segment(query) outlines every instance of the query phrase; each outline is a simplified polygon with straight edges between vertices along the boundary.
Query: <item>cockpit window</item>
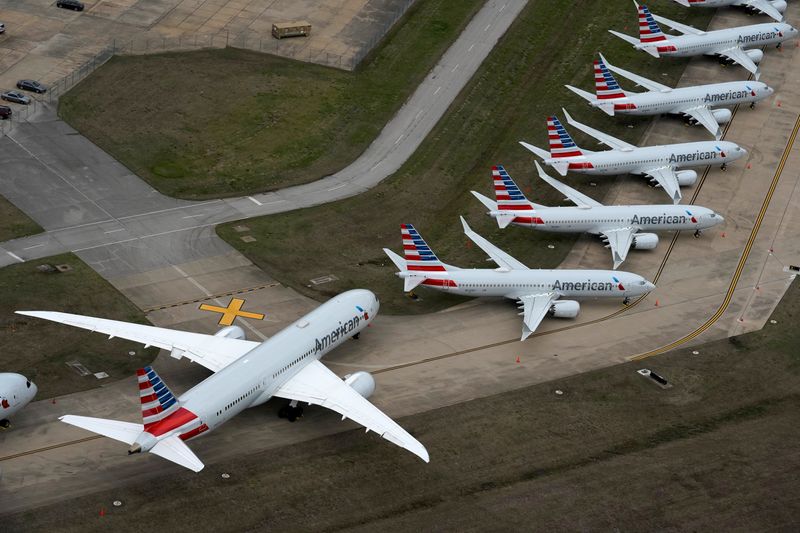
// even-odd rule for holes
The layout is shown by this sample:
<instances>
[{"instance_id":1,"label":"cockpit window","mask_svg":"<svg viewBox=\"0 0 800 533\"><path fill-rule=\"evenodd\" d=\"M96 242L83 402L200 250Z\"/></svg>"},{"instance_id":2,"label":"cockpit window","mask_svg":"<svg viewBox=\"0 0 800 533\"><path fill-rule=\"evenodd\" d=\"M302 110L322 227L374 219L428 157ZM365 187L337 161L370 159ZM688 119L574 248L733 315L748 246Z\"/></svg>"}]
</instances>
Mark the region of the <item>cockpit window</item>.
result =
<instances>
[{"instance_id":1,"label":"cockpit window","mask_svg":"<svg viewBox=\"0 0 800 533\"><path fill-rule=\"evenodd\" d=\"M28 379L26 382L26 387L29 388L31 387L31 383Z\"/></svg>"},{"instance_id":2,"label":"cockpit window","mask_svg":"<svg viewBox=\"0 0 800 533\"><path fill-rule=\"evenodd\" d=\"M711 213L709 216L713 218L716 217L716 213Z\"/></svg>"},{"instance_id":3,"label":"cockpit window","mask_svg":"<svg viewBox=\"0 0 800 533\"><path fill-rule=\"evenodd\" d=\"M647 283L643 280L642 280L638 283L641 285L645 285Z\"/></svg>"}]
</instances>

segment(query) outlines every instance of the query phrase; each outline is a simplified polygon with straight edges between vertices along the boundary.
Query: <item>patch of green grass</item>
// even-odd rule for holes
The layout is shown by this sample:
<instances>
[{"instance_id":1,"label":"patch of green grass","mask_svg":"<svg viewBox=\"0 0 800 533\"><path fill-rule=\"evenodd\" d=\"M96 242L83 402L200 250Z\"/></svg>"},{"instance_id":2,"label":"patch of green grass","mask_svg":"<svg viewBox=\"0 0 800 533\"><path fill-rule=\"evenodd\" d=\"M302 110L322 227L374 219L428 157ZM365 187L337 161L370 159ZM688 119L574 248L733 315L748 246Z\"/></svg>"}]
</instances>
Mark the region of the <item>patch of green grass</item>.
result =
<instances>
[{"instance_id":1,"label":"patch of green grass","mask_svg":"<svg viewBox=\"0 0 800 533\"><path fill-rule=\"evenodd\" d=\"M18 310L47 310L74 313L139 323L148 323L142 313L112 286L73 254L65 254L0 268L0 292L3 296L3 304L0 308L0 367L4 371L21 373L36 383L39 389L38 399L47 398L98 387L109 381L131 376L137 368L150 363L159 351L155 348L144 349L141 345L119 339L108 340L105 336L39 319L13 314ZM107 372L110 377L100 381L92 375L82 376L65 364L76 359L92 372ZM43 264L69 266L70 270L59 273L42 273L36 267Z\"/></svg>"},{"instance_id":2,"label":"patch of green grass","mask_svg":"<svg viewBox=\"0 0 800 533\"><path fill-rule=\"evenodd\" d=\"M475 190L492 197L490 167L503 163L532 201L550 206L562 203L563 196L534 176L533 155L517 144L520 139L547 147L545 119L565 105L579 119L635 144L641 137L651 120L633 117L610 118L592 109L562 85L570 84L590 90L593 86L592 62L599 50L615 64L670 85L678 82L688 60L654 59L606 32L609 27L635 33L636 15L630 0L571 0L567 1L531 0L432 133L399 172L368 192L342 201L293 212L246 221L257 241L245 244L230 224L218 227L218 234L281 282L321 301L354 286L367 287L379 295L384 313L423 313L446 307L462 299L430 290L417 290L423 301L412 301L403 294L401 282L394 276L395 268L382 252L383 247L400 250L399 223L412 222L442 261L464 267L486 267L485 256L464 237L458 216L463 214L475 230L531 267L551 268L558 265L572 246L577 235L536 232L514 227L502 231L485 214L485 209L468 191ZM676 4L662 3L658 13L705 29L712 14L710 10L687 10ZM565 181L601 201L615 180L571 175ZM308 279L327 274L337 275L339 281L310 288ZM578 136L577 141L592 149L596 144ZM586 187L589 180L597 181L597 187Z\"/></svg>"},{"instance_id":3,"label":"patch of green grass","mask_svg":"<svg viewBox=\"0 0 800 533\"><path fill-rule=\"evenodd\" d=\"M42 232L42 228L5 198L0 195L0 241L4 241L22 237Z\"/></svg>"},{"instance_id":4,"label":"patch of green grass","mask_svg":"<svg viewBox=\"0 0 800 533\"><path fill-rule=\"evenodd\" d=\"M422 0L412 7L396 28L354 73L237 49L210 50L141 56L116 57L60 99L60 116L164 194L192 199L248 194L308 182L340 170L362 153L397 109L405 101L482 4L482 0Z\"/></svg>"},{"instance_id":5,"label":"patch of green grass","mask_svg":"<svg viewBox=\"0 0 800 533\"><path fill-rule=\"evenodd\" d=\"M800 284L793 284L773 315L779 324L738 337L741 348L725 339L522 389L439 409L398 420L431 452L429 465L378 437L356 430L209 465L200 475L184 472L63 502L4 518L4 525L14 530L135 531L141 523L156 523L168 530L187 530L185 517L169 510L192 507L194 522L219 531L271 530L336 531L495 530L750 531L797 530L796 497L800 488L797 411L800 407L800 370L794 365L800 334L792 319L800 312ZM645 366L668 378L673 387L664 390L635 372ZM125 502L119 509L108 506L115 498ZM102 507L108 513L100 520L96 517Z\"/></svg>"}]
</instances>

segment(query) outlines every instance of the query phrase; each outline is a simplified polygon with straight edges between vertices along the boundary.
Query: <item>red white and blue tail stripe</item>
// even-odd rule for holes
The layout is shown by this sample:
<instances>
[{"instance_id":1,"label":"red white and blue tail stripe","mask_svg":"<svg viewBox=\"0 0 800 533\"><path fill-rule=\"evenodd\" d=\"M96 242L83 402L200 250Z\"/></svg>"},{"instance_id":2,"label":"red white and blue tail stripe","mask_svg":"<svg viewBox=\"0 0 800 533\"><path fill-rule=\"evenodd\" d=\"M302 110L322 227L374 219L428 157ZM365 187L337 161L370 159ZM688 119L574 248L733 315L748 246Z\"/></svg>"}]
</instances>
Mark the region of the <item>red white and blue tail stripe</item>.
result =
<instances>
[{"instance_id":1,"label":"red white and blue tail stripe","mask_svg":"<svg viewBox=\"0 0 800 533\"><path fill-rule=\"evenodd\" d=\"M639 29L640 41L643 43L648 43L668 40L660 28L647 7L641 5L638 6L639 20Z\"/></svg>"},{"instance_id":2,"label":"red white and blue tail stripe","mask_svg":"<svg viewBox=\"0 0 800 533\"><path fill-rule=\"evenodd\" d=\"M492 175L498 210L519 210L530 211L534 210L532 203L528 200L502 165L492 166Z\"/></svg>"},{"instance_id":3,"label":"red white and blue tail stripe","mask_svg":"<svg viewBox=\"0 0 800 533\"><path fill-rule=\"evenodd\" d=\"M446 271L444 264L439 260L412 224L401 224L401 234L407 270L411 271L432 272L442 272Z\"/></svg>"},{"instance_id":4,"label":"red white and blue tail stripe","mask_svg":"<svg viewBox=\"0 0 800 533\"><path fill-rule=\"evenodd\" d=\"M621 88L611 72L607 67L602 59L594 60L594 69L596 92L597 98L601 100L621 98L627 97L625 93Z\"/></svg>"},{"instance_id":5,"label":"red white and blue tail stripe","mask_svg":"<svg viewBox=\"0 0 800 533\"><path fill-rule=\"evenodd\" d=\"M137 370L137 373L144 430L147 431L159 422L178 410L180 406L175 396L152 368L150 366Z\"/></svg>"},{"instance_id":6,"label":"red white and blue tail stripe","mask_svg":"<svg viewBox=\"0 0 800 533\"><path fill-rule=\"evenodd\" d=\"M578 147L556 116L550 116L547 120L547 125L551 158L571 157L584 155L582 150Z\"/></svg>"}]
</instances>

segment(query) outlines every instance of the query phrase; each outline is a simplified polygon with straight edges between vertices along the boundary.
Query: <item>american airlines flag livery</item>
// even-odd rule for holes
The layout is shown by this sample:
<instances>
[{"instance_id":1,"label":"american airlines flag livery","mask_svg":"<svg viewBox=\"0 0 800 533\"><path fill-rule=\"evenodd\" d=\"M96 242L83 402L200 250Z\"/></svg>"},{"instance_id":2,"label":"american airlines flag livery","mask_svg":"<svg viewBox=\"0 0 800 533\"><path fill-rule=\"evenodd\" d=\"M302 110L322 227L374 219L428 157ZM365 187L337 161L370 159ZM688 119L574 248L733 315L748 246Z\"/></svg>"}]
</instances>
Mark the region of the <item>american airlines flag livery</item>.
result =
<instances>
[{"instance_id":1,"label":"american airlines flag livery","mask_svg":"<svg viewBox=\"0 0 800 533\"><path fill-rule=\"evenodd\" d=\"M568 85L566 87L586 100L593 107L598 108L612 116L618 113L628 115L651 116L663 114L673 114L687 116L690 121L701 124L719 140L722 133L720 124L727 123L732 117L731 111L717 106L730 106L749 102L752 108L755 103L772 95L774 90L762 82L754 81L736 81L678 88L673 88L656 82L610 64L601 54L599 59L594 61L595 85L595 95L581 89ZM618 83L612 72L630 80L645 88L647 92L640 93L623 90Z\"/></svg>"},{"instance_id":2,"label":"american airlines flag livery","mask_svg":"<svg viewBox=\"0 0 800 533\"><path fill-rule=\"evenodd\" d=\"M412 224L402 224L400 229L404 252L404 258L388 249L383 250L400 271L396 275L404 280L404 290L408 292L421 285L442 291L465 296L505 297L517 301L523 320L521 340L525 339L533 333L547 314L557 317L576 317L580 310L580 303L565 298L619 298L626 302L632 297L643 295L654 289L654 285L642 277L633 273L609 270L549 270L529 268L473 231L461 216L464 233L499 266L495 269L464 269L441 262Z\"/></svg>"},{"instance_id":3,"label":"american airlines flag livery","mask_svg":"<svg viewBox=\"0 0 800 533\"><path fill-rule=\"evenodd\" d=\"M341 379L319 362L322 357L352 337L357 337L373 320L379 308L377 297L371 291L356 289L338 295L262 343L245 340L243 330L237 326L222 328L214 336L57 312L25 311L18 314L36 317L159 347L179 359L184 357L211 370L215 373L178 397L167 386L152 367L145 367L137 372L142 424L72 415L61 416L63 422L124 442L130 446L128 454L150 452L197 472L205 466L184 442L212 431L245 409L261 405L275 396L289 401L280 414L292 421L303 413L299 402L326 407L361 425L428 462L430 458L424 446L367 400L375 390L375 380L367 372L355 372Z\"/></svg>"},{"instance_id":4,"label":"american airlines flag livery","mask_svg":"<svg viewBox=\"0 0 800 533\"><path fill-rule=\"evenodd\" d=\"M496 202L472 190L472 194L489 209L488 214L496 220L500 228L515 225L542 231L567 233L586 232L600 236L611 250L614 270L624 262L630 249L653 249L659 244L658 234L645 232L664 230L694 230L696 237L703 230L724 222L724 218L706 207L665 204L661 205L620 205L606 206L547 175L535 161L540 178L568 197L576 206L550 207L530 202L502 166L493 166L492 173Z\"/></svg>"},{"instance_id":5,"label":"american airlines flag livery","mask_svg":"<svg viewBox=\"0 0 800 533\"><path fill-rule=\"evenodd\" d=\"M665 56L684 57L703 55L713 55L730 62L737 63L753 74L757 80L760 75L758 64L763 57L763 52L757 48L769 45L778 45L797 36L798 30L785 22L767 23L737 27L711 31L704 31L652 14L647 7L638 5L634 0L638 12L639 22L639 39L613 30L608 31L655 57ZM664 34L658 23L666 25L682 34L678 36Z\"/></svg>"},{"instance_id":6,"label":"american airlines flag livery","mask_svg":"<svg viewBox=\"0 0 800 533\"><path fill-rule=\"evenodd\" d=\"M569 170L590 175L614 175L627 173L647 176L667 193L678 204L682 197L679 187L694 185L698 174L693 170L680 170L689 167L698 167L720 164L724 170L726 163L743 158L748 152L731 141L705 141L642 147L637 147L572 119L566 111L562 109L569 124L609 146L611 150L596 152L578 147L556 116L547 118L547 127L550 146L549 152L521 140L521 145L542 159L545 164L551 166L563 177Z\"/></svg>"},{"instance_id":7,"label":"american airlines flag livery","mask_svg":"<svg viewBox=\"0 0 800 533\"><path fill-rule=\"evenodd\" d=\"M712 8L734 6L739 7L743 7L749 11L754 12L762 13L770 17L779 22L783 22L785 18L783 14L787 7L786 1L782 0L673 0L686 7L707 7Z\"/></svg>"}]
</instances>

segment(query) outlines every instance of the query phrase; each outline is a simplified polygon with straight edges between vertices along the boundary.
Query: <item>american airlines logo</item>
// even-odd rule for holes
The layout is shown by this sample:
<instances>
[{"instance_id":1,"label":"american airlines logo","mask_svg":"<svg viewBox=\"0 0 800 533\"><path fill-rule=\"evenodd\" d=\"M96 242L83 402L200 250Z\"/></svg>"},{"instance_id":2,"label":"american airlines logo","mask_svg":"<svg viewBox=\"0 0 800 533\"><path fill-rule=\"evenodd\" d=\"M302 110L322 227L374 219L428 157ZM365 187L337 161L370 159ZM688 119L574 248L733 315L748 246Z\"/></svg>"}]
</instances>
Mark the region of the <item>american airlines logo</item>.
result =
<instances>
[{"instance_id":1,"label":"american airlines logo","mask_svg":"<svg viewBox=\"0 0 800 533\"><path fill-rule=\"evenodd\" d=\"M361 320L361 316L354 316L354 317L333 330L328 334L315 340L315 349L317 352L321 351L335 343L340 339L345 337L357 328Z\"/></svg>"},{"instance_id":2,"label":"american airlines logo","mask_svg":"<svg viewBox=\"0 0 800 533\"><path fill-rule=\"evenodd\" d=\"M715 151L699 151L699 150L694 153L678 154L671 154L669 160L670 163L681 163L716 159L720 153L724 158L724 153Z\"/></svg>"},{"instance_id":3,"label":"american airlines logo","mask_svg":"<svg viewBox=\"0 0 800 533\"><path fill-rule=\"evenodd\" d=\"M610 291L614 290L615 284L610 282L600 282L592 281L572 282L566 281L564 282L556 280L553 285L553 290L572 291L585 291L589 290L594 291Z\"/></svg>"},{"instance_id":4,"label":"american airlines logo","mask_svg":"<svg viewBox=\"0 0 800 533\"><path fill-rule=\"evenodd\" d=\"M669 215L647 216L632 215L631 224L646 225L678 224L683 224L687 222L687 217L682 215Z\"/></svg>"},{"instance_id":5,"label":"american airlines logo","mask_svg":"<svg viewBox=\"0 0 800 533\"><path fill-rule=\"evenodd\" d=\"M707 103L712 102L716 102L732 100L736 100L746 98L749 96L756 96L755 91L751 90L748 91L744 90L737 91L730 91L722 93L717 94L713 94L707 93L703 100L703 101Z\"/></svg>"},{"instance_id":6,"label":"american airlines logo","mask_svg":"<svg viewBox=\"0 0 800 533\"><path fill-rule=\"evenodd\" d=\"M780 32L776 32L766 32L750 35L739 35L737 39L737 43L750 43L759 42L763 40L770 40L780 36Z\"/></svg>"}]
</instances>

